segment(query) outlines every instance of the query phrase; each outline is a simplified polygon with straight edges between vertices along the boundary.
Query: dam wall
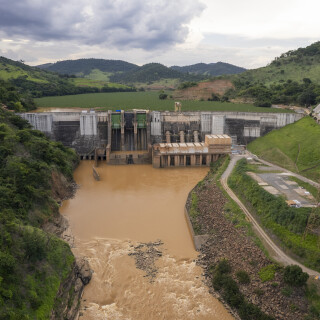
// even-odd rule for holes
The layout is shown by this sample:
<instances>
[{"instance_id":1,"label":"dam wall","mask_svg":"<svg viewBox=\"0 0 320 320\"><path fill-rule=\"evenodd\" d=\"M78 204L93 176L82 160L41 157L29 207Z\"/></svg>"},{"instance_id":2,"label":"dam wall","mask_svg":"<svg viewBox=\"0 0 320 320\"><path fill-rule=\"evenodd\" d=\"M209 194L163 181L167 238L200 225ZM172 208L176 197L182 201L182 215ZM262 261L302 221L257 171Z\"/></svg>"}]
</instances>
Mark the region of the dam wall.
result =
<instances>
[{"instance_id":1,"label":"dam wall","mask_svg":"<svg viewBox=\"0 0 320 320\"><path fill-rule=\"evenodd\" d=\"M20 116L29 121L33 128L41 131L53 140L60 141L65 145L75 149L82 158L91 159L97 155L96 149L99 149L99 157L109 159L128 159L128 155L138 151L137 158L145 159L151 156L151 150L153 145L161 143L199 143L204 142L205 136L209 134L220 135L226 134L232 138L232 144L245 145L256 138L264 135L271 131L282 127L301 119L304 115L293 113L260 113L238 112L166 112L141 110L115 112L111 111L103 112L88 111L74 112L24 113Z\"/></svg>"}]
</instances>

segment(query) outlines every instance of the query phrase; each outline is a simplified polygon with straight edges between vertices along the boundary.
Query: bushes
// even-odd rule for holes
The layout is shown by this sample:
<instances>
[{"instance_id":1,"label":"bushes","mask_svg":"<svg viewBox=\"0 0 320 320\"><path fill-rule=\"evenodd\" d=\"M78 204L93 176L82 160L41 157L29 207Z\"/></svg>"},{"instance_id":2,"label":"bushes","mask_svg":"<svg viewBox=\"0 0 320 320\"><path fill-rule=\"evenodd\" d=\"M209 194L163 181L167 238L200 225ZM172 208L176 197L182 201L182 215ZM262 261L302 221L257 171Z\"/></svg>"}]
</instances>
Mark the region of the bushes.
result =
<instances>
[{"instance_id":1,"label":"bushes","mask_svg":"<svg viewBox=\"0 0 320 320\"><path fill-rule=\"evenodd\" d=\"M274 279L277 268L277 266L273 264L271 264L267 266L260 269L259 273L258 273L260 278L262 281L263 282L270 281Z\"/></svg>"},{"instance_id":2,"label":"bushes","mask_svg":"<svg viewBox=\"0 0 320 320\"><path fill-rule=\"evenodd\" d=\"M239 161L236 167L228 181L230 186L247 205L249 204L254 211L260 218L263 225L274 233L283 243L286 247L292 250L296 254L305 259L304 263L312 268L319 269L320 254L317 245L317 239L315 235L310 234L304 239L302 238L311 210L310 208L294 208L288 207L284 199L270 194L261 187L250 177L246 174L247 168L246 160L244 159Z\"/></svg>"},{"instance_id":3,"label":"bushes","mask_svg":"<svg viewBox=\"0 0 320 320\"><path fill-rule=\"evenodd\" d=\"M245 271L241 270L236 273L236 276L240 284L246 284L250 283L250 277L248 273Z\"/></svg>"},{"instance_id":4,"label":"bushes","mask_svg":"<svg viewBox=\"0 0 320 320\"><path fill-rule=\"evenodd\" d=\"M55 171L65 173L68 177L72 177L72 169L77 162L76 154L58 143L51 142L39 131L31 130L29 124L19 117L0 109L0 234L0 319L48 319L53 305L54 299L62 279L66 277L72 268L73 257L68 245L55 237L47 234L38 228L51 216L56 213L57 208L51 194L51 172Z\"/></svg>"},{"instance_id":5,"label":"bushes","mask_svg":"<svg viewBox=\"0 0 320 320\"><path fill-rule=\"evenodd\" d=\"M212 284L215 290L219 291L223 298L229 305L237 310L241 319L246 320L254 320L258 319L263 320L272 320L273 318L263 313L258 307L247 301L242 293L241 293L237 284L232 278L230 274L231 270L231 266L227 260L223 259L217 265L213 270ZM241 277L248 279L248 274L244 271L240 271L236 273L241 275Z\"/></svg>"},{"instance_id":6,"label":"bushes","mask_svg":"<svg viewBox=\"0 0 320 320\"><path fill-rule=\"evenodd\" d=\"M303 272L301 268L299 266L295 265L289 265L291 266L287 266L284 270L284 281L288 284L294 286L301 286L305 285L309 277L309 276L307 273Z\"/></svg>"}]
</instances>

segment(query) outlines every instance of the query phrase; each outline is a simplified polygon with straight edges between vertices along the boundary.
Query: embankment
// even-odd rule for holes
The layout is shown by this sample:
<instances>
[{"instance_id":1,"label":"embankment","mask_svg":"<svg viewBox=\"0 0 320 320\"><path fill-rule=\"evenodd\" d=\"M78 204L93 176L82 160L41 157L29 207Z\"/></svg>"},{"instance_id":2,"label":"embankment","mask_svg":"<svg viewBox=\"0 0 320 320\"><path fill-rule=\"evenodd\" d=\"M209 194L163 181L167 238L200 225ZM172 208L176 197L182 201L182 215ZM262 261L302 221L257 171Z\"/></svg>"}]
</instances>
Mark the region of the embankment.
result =
<instances>
[{"instance_id":1,"label":"embankment","mask_svg":"<svg viewBox=\"0 0 320 320\"><path fill-rule=\"evenodd\" d=\"M196 235L206 235L207 239L201 246L200 250L201 254L198 262L204 270L208 283L211 292L219 292L222 300L236 312L241 319L302 319L308 314L308 302L305 296L305 287L292 287L285 283L283 277L283 268L273 263L266 255L259 241L254 234L244 215L236 205L221 190L217 179L226 166L226 162L216 163L204 180L199 183L190 194L187 201L186 207ZM221 270L223 265L228 265L223 272Z\"/></svg>"},{"instance_id":2,"label":"embankment","mask_svg":"<svg viewBox=\"0 0 320 320\"><path fill-rule=\"evenodd\" d=\"M0 257L0 319L49 319L50 317L58 319L67 318L63 315L74 305L78 303L70 297L64 308L55 318L52 314L52 310L57 310L60 300L63 305L65 288L69 295L77 298L73 288L79 289L79 277L83 284L88 281L90 271L85 262L76 262L68 244L57 236L66 226L59 213L58 203L64 199L71 196L74 188L72 180L72 172L78 162L78 156L71 150L66 148L60 143L50 141L40 131L32 130L28 122L5 110L0 109ZM72 319L74 311L67 319ZM68 283L71 287L64 287Z\"/></svg>"}]
</instances>

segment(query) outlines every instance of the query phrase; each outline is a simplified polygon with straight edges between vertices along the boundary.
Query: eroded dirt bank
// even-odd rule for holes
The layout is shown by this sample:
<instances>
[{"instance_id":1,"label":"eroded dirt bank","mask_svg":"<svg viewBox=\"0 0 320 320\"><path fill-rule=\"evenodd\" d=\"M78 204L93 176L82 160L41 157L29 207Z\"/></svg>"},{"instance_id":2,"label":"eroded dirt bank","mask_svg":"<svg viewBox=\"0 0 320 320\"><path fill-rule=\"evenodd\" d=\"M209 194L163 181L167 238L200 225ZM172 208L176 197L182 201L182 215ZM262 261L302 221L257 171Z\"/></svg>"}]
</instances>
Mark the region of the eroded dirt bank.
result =
<instances>
[{"instance_id":1,"label":"eroded dirt bank","mask_svg":"<svg viewBox=\"0 0 320 320\"><path fill-rule=\"evenodd\" d=\"M208 241L201 246L201 255L197 262L203 267L211 291L213 292L212 277L213 279L213 270L221 260L227 259L231 267L231 272L232 278L236 280L242 293L248 301L259 307L264 313L271 316L275 319L303 319L307 313L308 305L305 297L303 288L290 288L284 283L281 269L277 268L272 278L263 282L259 274L264 268L273 264L271 260L267 258L265 254L256 243L255 237L248 236L248 230L245 226L245 219L238 214L234 214L235 211L217 185L213 175L208 175L205 180L196 187L188 197L187 206L189 213L192 207L198 212L193 218L193 222L199 234L204 234L209 235ZM249 276L249 283L241 284L236 274L240 271L245 271Z\"/></svg>"}]
</instances>

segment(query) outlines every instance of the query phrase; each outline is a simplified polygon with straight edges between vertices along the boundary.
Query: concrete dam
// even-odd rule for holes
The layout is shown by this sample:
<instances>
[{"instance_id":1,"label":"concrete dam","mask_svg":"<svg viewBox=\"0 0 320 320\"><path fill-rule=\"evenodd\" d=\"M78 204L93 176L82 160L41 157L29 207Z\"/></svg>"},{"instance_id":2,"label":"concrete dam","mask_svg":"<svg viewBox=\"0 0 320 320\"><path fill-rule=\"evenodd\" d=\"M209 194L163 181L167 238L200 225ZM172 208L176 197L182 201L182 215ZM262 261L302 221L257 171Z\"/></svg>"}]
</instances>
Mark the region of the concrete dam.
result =
<instances>
[{"instance_id":1,"label":"concrete dam","mask_svg":"<svg viewBox=\"0 0 320 320\"><path fill-rule=\"evenodd\" d=\"M93 111L69 112L22 113L21 117L29 121L33 128L41 131L50 138L76 150L82 159L89 159L104 160L109 164L153 163L153 167L182 166L194 166L209 165L211 161L215 161L221 154L230 153L231 145L245 145L256 138L264 135L274 129L280 128L301 119L304 115L293 113L259 113L237 112L178 112L138 110L128 111L115 111L98 112Z\"/></svg>"}]
</instances>

